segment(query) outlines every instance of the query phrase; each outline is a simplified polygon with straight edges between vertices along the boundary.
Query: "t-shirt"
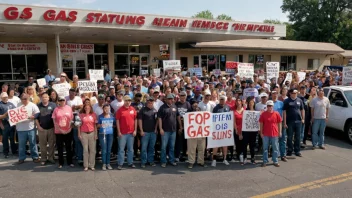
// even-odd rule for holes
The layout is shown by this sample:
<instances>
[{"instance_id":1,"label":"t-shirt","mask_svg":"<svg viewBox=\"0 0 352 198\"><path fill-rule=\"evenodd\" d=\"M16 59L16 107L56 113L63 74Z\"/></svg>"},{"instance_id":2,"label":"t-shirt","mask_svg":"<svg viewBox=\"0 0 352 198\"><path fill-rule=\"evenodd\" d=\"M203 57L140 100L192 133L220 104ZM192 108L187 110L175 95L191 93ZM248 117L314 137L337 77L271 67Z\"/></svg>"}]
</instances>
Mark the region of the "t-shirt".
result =
<instances>
[{"instance_id":1,"label":"t-shirt","mask_svg":"<svg viewBox=\"0 0 352 198\"><path fill-rule=\"evenodd\" d=\"M137 112L137 115L139 111L144 107L144 103L141 102L137 103L134 102L130 105L134 107Z\"/></svg>"},{"instance_id":2,"label":"t-shirt","mask_svg":"<svg viewBox=\"0 0 352 198\"><path fill-rule=\"evenodd\" d=\"M113 103L112 101L110 105L114 111L115 114L124 104L124 101L122 100L119 102L117 99L113 101Z\"/></svg>"},{"instance_id":3,"label":"t-shirt","mask_svg":"<svg viewBox=\"0 0 352 198\"><path fill-rule=\"evenodd\" d=\"M234 111L234 115L236 123L237 128L236 128L239 133L241 134L242 132L242 128L243 112L245 111L243 111L240 113L236 111Z\"/></svg>"},{"instance_id":4,"label":"t-shirt","mask_svg":"<svg viewBox=\"0 0 352 198\"><path fill-rule=\"evenodd\" d=\"M180 115L177 109L176 105L173 104L169 106L169 105L165 103L160 108L158 112L158 118L161 118L162 122L162 129L166 132L176 132L177 120L177 116L179 116Z\"/></svg>"},{"instance_id":5,"label":"t-shirt","mask_svg":"<svg viewBox=\"0 0 352 198\"><path fill-rule=\"evenodd\" d=\"M230 107L227 105L226 104L223 106L219 104L215 106L213 110L213 113L219 113L230 112Z\"/></svg>"},{"instance_id":6,"label":"t-shirt","mask_svg":"<svg viewBox=\"0 0 352 198\"><path fill-rule=\"evenodd\" d=\"M56 107L52 115L53 120L54 118L54 123L58 123L57 124L55 127L55 133L57 134L61 134L62 132L67 133L71 131L71 122L73 119L73 115L72 108L67 105L63 106L65 107Z\"/></svg>"},{"instance_id":7,"label":"t-shirt","mask_svg":"<svg viewBox=\"0 0 352 198\"><path fill-rule=\"evenodd\" d=\"M286 123L297 123L301 122L302 119L301 110L304 110L304 105L301 99L297 98L293 100L293 99L289 97L285 100L284 101L284 105L283 110L286 111Z\"/></svg>"},{"instance_id":8,"label":"t-shirt","mask_svg":"<svg viewBox=\"0 0 352 198\"><path fill-rule=\"evenodd\" d=\"M93 132L95 129L95 125L97 122L97 118L95 113L89 114L83 113L82 112L79 116L82 122L82 125L80 127L80 131L83 132L87 133L88 132Z\"/></svg>"},{"instance_id":9,"label":"t-shirt","mask_svg":"<svg viewBox=\"0 0 352 198\"><path fill-rule=\"evenodd\" d=\"M273 106L274 111L277 111L280 115L282 119L283 117L283 102L278 100L274 102L274 108Z\"/></svg>"},{"instance_id":10,"label":"t-shirt","mask_svg":"<svg viewBox=\"0 0 352 198\"><path fill-rule=\"evenodd\" d=\"M264 136L273 137L278 137L279 135L278 123L282 123L282 119L278 112L274 111L272 113L267 111L265 111L260 115L259 122L262 123L263 123L263 128L262 132Z\"/></svg>"},{"instance_id":11,"label":"t-shirt","mask_svg":"<svg viewBox=\"0 0 352 198\"><path fill-rule=\"evenodd\" d=\"M164 104L161 100L157 99L154 103L154 108L158 111L163 104Z\"/></svg>"},{"instance_id":12,"label":"t-shirt","mask_svg":"<svg viewBox=\"0 0 352 198\"><path fill-rule=\"evenodd\" d=\"M231 100L231 101L230 103L227 99L226 103L230 108L231 111L235 111L236 107L236 101L235 100Z\"/></svg>"},{"instance_id":13,"label":"t-shirt","mask_svg":"<svg viewBox=\"0 0 352 198\"><path fill-rule=\"evenodd\" d=\"M10 99L9 97L8 102L10 102L17 107L18 105L21 101L19 97L15 96L12 96L14 97Z\"/></svg>"},{"instance_id":14,"label":"t-shirt","mask_svg":"<svg viewBox=\"0 0 352 198\"><path fill-rule=\"evenodd\" d=\"M181 117L183 118L186 113L192 111L192 108L189 102L186 101L185 103L182 103L179 101L175 103L176 106Z\"/></svg>"},{"instance_id":15,"label":"t-shirt","mask_svg":"<svg viewBox=\"0 0 352 198\"><path fill-rule=\"evenodd\" d=\"M16 108L16 107L13 103L9 102L5 103L4 102L0 102L0 115L1 115L5 114L8 110ZM3 119L2 120L3 124L9 124L8 121L8 117Z\"/></svg>"},{"instance_id":16,"label":"t-shirt","mask_svg":"<svg viewBox=\"0 0 352 198\"><path fill-rule=\"evenodd\" d=\"M68 107L83 105L82 99L80 98L81 97L75 96L73 100L70 100L69 96L65 97L66 99L66 105L70 106ZM75 113L77 113L78 115L79 111L79 110L75 110L74 114Z\"/></svg>"},{"instance_id":17,"label":"t-shirt","mask_svg":"<svg viewBox=\"0 0 352 198\"><path fill-rule=\"evenodd\" d=\"M330 102L328 98L324 96L322 99L318 97L314 98L311 102L310 104L312 109L314 109L314 113L313 118L316 119L326 119L326 109L329 109L330 107Z\"/></svg>"},{"instance_id":18,"label":"t-shirt","mask_svg":"<svg viewBox=\"0 0 352 198\"><path fill-rule=\"evenodd\" d=\"M267 105L262 103L257 103L255 106L255 110L258 111L262 111L260 110L266 111L267 107Z\"/></svg>"},{"instance_id":19,"label":"t-shirt","mask_svg":"<svg viewBox=\"0 0 352 198\"><path fill-rule=\"evenodd\" d=\"M153 132L155 131L155 127L157 122L157 113L156 109L153 108L151 109L146 106L141 109L138 114L138 120L142 120L142 127L144 132Z\"/></svg>"},{"instance_id":20,"label":"t-shirt","mask_svg":"<svg viewBox=\"0 0 352 198\"><path fill-rule=\"evenodd\" d=\"M49 102L47 106L44 106L43 103L38 104L38 109L39 107L40 112L41 113L37 114L36 118L39 122L41 127L44 129L50 129L54 128L54 124L53 122L52 115L56 107L56 104L52 102Z\"/></svg>"},{"instance_id":21,"label":"t-shirt","mask_svg":"<svg viewBox=\"0 0 352 198\"><path fill-rule=\"evenodd\" d=\"M127 108L123 106L116 112L116 119L120 126L120 130L121 134L129 134L133 133L136 129L135 128L135 122L137 117L137 113L134 107L130 106Z\"/></svg>"},{"instance_id":22,"label":"t-shirt","mask_svg":"<svg viewBox=\"0 0 352 198\"><path fill-rule=\"evenodd\" d=\"M113 134L113 126L116 125L116 121L113 115L113 114L110 113L110 117L105 119L104 114L99 115L98 118L98 124L101 124L101 127L99 129L99 133L102 134Z\"/></svg>"},{"instance_id":23,"label":"t-shirt","mask_svg":"<svg viewBox=\"0 0 352 198\"><path fill-rule=\"evenodd\" d=\"M208 103L204 103L203 101L199 103L198 106L200 109L200 111L204 111L213 112L213 110L215 106L214 104L209 101Z\"/></svg>"},{"instance_id":24,"label":"t-shirt","mask_svg":"<svg viewBox=\"0 0 352 198\"><path fill-rule=\"evenodd\" d=\"M26 131L33 130L35 126L35 124L34 120L30 119L29 120L21 122L22 123L17 123L16 126L17 131ZM28 116L31 116L36 114L40 112L39 111L38 106L31 102L28 102L28 103L25 107L28 113ZM19 107L22 106L21 102L20 104L19 102Z\"/></svg>"},{"instance_id":25,"label":"t-shirt","mask_svg":"<svg viewBox=\"0 0 352 198\"><path fill-rule=\"evenodd\" d=\"M97 118L102 114L103 114L103 107L100 107L98 103L97 103L93 105L93 112L95 113ZM108 112L111 113L111 110Z\"/></svg>"}]
</instances>

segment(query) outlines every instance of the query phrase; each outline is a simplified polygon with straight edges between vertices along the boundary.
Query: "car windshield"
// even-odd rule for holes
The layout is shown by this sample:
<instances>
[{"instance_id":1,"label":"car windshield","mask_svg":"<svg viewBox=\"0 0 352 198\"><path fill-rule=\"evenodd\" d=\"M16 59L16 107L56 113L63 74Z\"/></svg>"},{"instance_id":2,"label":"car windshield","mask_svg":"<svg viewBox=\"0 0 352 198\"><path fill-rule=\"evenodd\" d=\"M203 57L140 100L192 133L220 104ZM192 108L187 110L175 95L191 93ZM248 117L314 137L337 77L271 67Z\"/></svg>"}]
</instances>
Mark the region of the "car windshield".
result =
<instances>
[{"instance_id":1,"label":"car windshield","mask_svg":"<svg viewBox=\"0 0 352 198\"><path fill-rule=\"evenodd\" d=\"M351 106L352 104L352 90L350 91L346 91L344 92L347 99Z\"/></svg>"}]
</instances>

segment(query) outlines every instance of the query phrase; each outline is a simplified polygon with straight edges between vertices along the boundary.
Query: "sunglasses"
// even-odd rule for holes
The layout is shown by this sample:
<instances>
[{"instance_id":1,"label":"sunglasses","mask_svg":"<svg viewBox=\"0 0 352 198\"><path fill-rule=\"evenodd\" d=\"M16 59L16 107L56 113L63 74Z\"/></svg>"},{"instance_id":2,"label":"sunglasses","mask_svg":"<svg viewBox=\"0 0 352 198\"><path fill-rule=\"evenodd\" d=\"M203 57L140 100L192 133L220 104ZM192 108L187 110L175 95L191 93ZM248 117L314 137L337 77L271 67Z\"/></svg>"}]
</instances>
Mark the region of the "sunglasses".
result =
<instances>
[{"instance_id":1,"label":"sunglasses","mask_svg":"<svg viewBox=\"0 0 352 198\"><path fill-rule=\"evenodd\" d=\"M28 98L23 98L20 100L28 100Z\"/></svg>"}]
</instances>

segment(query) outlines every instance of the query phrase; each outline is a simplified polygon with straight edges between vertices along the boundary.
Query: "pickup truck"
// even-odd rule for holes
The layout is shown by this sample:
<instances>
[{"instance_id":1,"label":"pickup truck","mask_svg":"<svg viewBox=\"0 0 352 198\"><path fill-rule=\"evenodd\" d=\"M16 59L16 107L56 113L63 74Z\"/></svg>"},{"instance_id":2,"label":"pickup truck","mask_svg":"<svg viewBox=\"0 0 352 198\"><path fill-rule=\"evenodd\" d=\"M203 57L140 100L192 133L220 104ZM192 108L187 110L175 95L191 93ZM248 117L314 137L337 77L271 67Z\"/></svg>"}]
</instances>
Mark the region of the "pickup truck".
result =
<instances>
[{"instance_id":1,"label":"pickup truck","mask_svg":"<svg viewBox=\"0 0 352 198\"><path fill-rule=\"evenodd\" d=\"M329 118L327 123L327 127L331 128L336 129L345 133L346 135L347 140L352 144L352 86L333 86L329 87L325 87L323 88L324 92L324 94L330 101L331 106L329 112Z\"/></svg>"}]
</instances>

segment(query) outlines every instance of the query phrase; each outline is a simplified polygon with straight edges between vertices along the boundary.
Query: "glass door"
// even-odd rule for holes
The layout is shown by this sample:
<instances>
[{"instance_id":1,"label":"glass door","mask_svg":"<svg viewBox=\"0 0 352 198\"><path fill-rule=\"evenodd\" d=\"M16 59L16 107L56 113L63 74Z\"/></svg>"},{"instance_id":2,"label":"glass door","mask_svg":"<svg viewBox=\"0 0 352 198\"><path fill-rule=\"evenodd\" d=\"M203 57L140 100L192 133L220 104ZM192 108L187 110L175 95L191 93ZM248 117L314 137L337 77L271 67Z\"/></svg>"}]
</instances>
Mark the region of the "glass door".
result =
<instances>
[{"instance_id":1,"label":"glass door","mask_svg":"<svg viewBox=\"0 0 352 198\"><path fill-rule=\"evenodd\" d=\"M74 59L73 55L69 54L63 54L62 57L62 64L63 72L65 72L66 73L68 77L72 79L75 70L74 69Z\"/></svg>"},{"instance_id":2,"label":"glass door","mask_svg":"<svg viewBox=\"0 0 352 198\"><path fill-rule=\"evenodd\" d=\"M140 56L138 55L130 55L130 76L135 75L137 75L137 77L140 73Z\"/></svg>"},{"instance_id":3,"label":"glass door","mask_svg":"<svg viewBox=\"0 0 352 198\"><path fill-rule=\"evenodd\" d=\"M75 64L76 62L75 67L76 75L78 75L79 79L85 79L86 77L86 73L87 59L87 55L85 54L77 54L75 57Z\"/></svg>"},{"instance_id":4,"label":"glass door","mask_svg":"<svg viewBox=\"0 0 352 198\"><path fill-rule=\"evenodd\" d=\"M140 69L140 74L138 75L148 75L149 73L149 64L148 66L149 60L149 55L140 55L141 64Z\"/></svg>"},{"instance_id":5,"label":"glass door","mask_svg":"<svg viewBox=\"0 0 352 198\"><path fill-rule=\"evenodd\" d=\"M64 71L71 80L73 76L74 75L78 75L79 79L84 79L86 78L87 62L87 55L85 54L64 54L62 57L62 61L63 73Z\"/></svg>"}]
</instances>

